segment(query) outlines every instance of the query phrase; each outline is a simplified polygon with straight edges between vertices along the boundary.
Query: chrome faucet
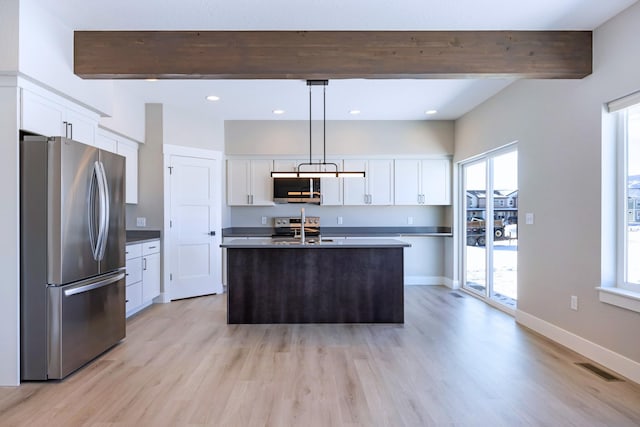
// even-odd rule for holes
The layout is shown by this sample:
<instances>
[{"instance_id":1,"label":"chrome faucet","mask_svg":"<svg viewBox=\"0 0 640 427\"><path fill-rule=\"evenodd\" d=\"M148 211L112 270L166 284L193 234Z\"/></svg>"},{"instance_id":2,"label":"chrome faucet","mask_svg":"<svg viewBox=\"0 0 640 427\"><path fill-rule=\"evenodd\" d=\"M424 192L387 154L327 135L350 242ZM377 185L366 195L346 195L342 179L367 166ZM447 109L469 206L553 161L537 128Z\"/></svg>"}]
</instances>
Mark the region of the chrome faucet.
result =
<instances>
[{"instance_id":1,"label":"chrome faucet","mask_svg":"<svg viewBox=\"0 0 640 427\"><path fill-rule=\"evenodd\" d=\"M304 244L305 242L305 224L306 220L305 213L305 209L303 208L301 208L301 221L300 228L301 244Z\"/></svg>"}]
</instances>

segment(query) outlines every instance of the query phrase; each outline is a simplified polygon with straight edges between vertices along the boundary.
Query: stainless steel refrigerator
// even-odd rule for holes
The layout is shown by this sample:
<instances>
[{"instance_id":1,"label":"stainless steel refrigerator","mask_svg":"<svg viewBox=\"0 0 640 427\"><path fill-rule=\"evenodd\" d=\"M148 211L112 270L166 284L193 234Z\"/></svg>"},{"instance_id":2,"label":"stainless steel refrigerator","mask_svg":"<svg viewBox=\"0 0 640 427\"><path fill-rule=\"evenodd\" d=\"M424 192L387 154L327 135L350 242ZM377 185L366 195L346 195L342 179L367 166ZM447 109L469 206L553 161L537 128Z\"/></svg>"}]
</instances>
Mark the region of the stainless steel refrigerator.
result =
<instances>
[{"instance_id":1,"label":"stainless steel refrigerator","mask_svg":"<svg viewBox=\"0 0 640 427\"><path fill-rule=\"evenodd\" d=\"M118 343L125 335L125 159L121 156L61 137L51 138L24 135L20 142L21 188L21 375L22 380L39 380L63 378Z\"/></svg>"}]
</instances>

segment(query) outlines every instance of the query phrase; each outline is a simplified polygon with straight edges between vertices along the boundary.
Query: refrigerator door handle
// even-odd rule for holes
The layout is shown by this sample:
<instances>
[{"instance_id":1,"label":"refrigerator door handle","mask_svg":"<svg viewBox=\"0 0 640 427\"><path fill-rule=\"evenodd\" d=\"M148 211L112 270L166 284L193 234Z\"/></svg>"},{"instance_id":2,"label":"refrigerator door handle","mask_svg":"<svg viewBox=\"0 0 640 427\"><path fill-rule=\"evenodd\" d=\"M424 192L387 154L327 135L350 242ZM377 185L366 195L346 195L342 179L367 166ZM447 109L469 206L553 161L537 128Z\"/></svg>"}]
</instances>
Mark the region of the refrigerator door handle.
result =
<instances>
[{"instance_id":1,"label":"refrigerator door handle","mask_svg":"<svg viewBox=\"0 0 640 427\"><path fill-rule=\"evenodd\" d=\"M109 191L104 164L98 161L100 174L99 173L99 187L101 195L100 200L100 234L98 250L98 261L101 261L104 257L105 252L108 239L109 225L110 208L109 204L110 200L109 195ZM101 181L102 185L100 185Z\"/></svg>"},{"instance_id":2,"label":"refrigerator door handle","mask_svg":"<svg viewBox=\"0 0 640 427\"><path fill-rule=\"evenodd\" d=\"M64 296L70 296L86 292L106 286L116 282L123 279L125 276L125 272L118 272L118 273L101 281L87 284L83 284L81 283L69 289L64 290Z\"/></svg>"},{"instance_id":3,"label":"refrigerator door handle","mask_svg":"<svg viewBox=\"0 0 640 427\"><path fill-rule=\"evenodd\" d=\"M98 225L98 230L96 230L96 211L95 207L96 201L96 192L99 191L100 182L99 173L99 166L98 161L94 162L90 178L89 186L88 209L89 226L88 227L90 244L94 260L98 261L101 229L101 225Z\"/></svg>"}]
</instances>

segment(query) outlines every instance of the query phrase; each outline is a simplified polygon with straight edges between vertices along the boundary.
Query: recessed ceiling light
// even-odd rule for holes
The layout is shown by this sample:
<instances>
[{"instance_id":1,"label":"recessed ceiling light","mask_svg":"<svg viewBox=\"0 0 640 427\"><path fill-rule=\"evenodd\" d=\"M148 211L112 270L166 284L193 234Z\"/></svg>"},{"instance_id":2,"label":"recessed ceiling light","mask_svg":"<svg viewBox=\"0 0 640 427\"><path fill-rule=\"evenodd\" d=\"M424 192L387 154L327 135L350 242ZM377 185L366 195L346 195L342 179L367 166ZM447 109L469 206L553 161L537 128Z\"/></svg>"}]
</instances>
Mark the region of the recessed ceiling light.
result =
<instances>
[{"instance_id":1,"label":"recessed ceiling light","mask_svg":"<svg viewBox=\"0 0 640 427\"><path fill-rule=\"evenodd\" d=\"M272 114L280 115L285 113L285 111L281 109L276 109L272 111L274 113Z\"/></svg>"},{"instance_id":2,"label":"recessed ceiling light","mask_svg":"<svg viewBox=\"0 0 640 427\"><path fill-rule=\"evenodd\" d=\"M206 97L207 100L212 101L217 101L221 98L219 97L214 95L210 95Z\"/></svg>"},{"instance_id":3,"label":"recessed ceiling light","mask_svg":"<svg viewBox=\"0 0 640 427\"><path fill-rule=\"evenodd\" d=\"M156 78L146 78L148 79L144 79L149 82L154 82L159 80Z\"/></svg>"},{"instance_id":4,"label":"recessed ceiling light","mask_svg":"<svg viewBox=\"0 0 640 427\"><path fill-rule=\"evenodd\" d=\"M425 111L425 114L430 115L436 114L438 111L434 109L430 110Z\"/></svg>"},{"instance_id":5,"label":"recessed ceiling light","mask_svg":"<svg viewBox=\"0 0 640 427\"><path fill-rule=\"evenodd\" d=\"M348 112L353 115L357 115L361 113L361 111L357 109L353 109Z\"/></svg>"}]
</instances>

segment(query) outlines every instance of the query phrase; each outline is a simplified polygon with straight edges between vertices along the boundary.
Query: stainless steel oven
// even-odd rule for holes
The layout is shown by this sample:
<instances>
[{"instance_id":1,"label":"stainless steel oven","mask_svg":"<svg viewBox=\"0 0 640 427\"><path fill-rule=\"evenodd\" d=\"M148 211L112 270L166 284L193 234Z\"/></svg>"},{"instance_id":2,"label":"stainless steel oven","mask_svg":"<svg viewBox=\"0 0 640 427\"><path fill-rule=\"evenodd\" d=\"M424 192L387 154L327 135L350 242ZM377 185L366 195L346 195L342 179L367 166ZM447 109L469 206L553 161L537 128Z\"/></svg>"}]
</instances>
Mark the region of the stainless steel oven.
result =
<instances>
[{"instance_id":1,"label":"stainless steel oven","mask_svg":"<svg viewBox=\"0 0 640 427\"><path fill-rule=\"evenodd\" d=\"M272 236L274 238L298 238L301 234L302 222L301 217L274 217L274 232ZM304 225L305 235L308 237L318 237L320 234L320 217L306 216Z\"/></svg>"}]
</instances>

